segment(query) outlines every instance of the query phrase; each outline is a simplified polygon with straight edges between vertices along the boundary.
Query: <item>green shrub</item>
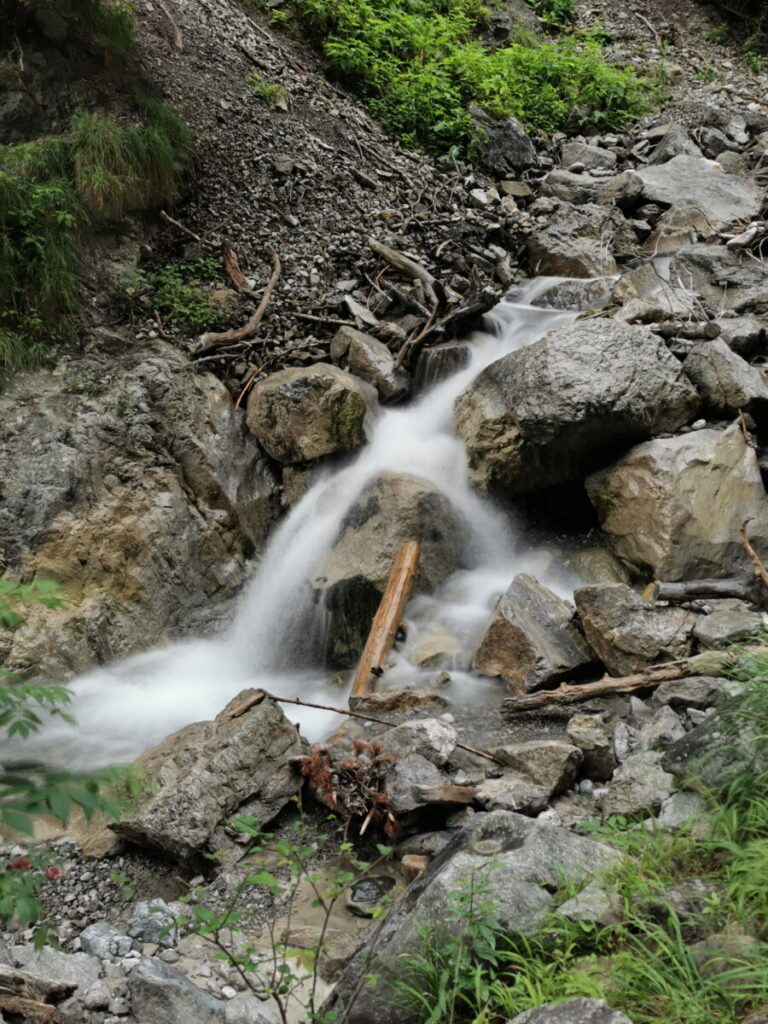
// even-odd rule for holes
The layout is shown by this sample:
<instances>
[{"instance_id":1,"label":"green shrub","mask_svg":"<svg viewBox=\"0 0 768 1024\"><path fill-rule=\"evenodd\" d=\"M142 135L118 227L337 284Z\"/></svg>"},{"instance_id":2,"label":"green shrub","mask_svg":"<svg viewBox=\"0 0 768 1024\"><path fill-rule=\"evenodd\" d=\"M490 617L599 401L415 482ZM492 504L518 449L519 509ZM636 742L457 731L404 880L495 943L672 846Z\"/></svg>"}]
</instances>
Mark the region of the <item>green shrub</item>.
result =
<instances>
[{"instance_id":1,"label":"green shrub","mask_svg":"<svg viewBox=\"0 0 768 1024\"><path fill-rule=\"evenodd\" d=\"M191 151L191 134L187 126L163 104L153 100L141 100L142 123L124 124L103 115L77 114L67 135L26 143L0 146L0 378L21 366L35 362L52 342L68 335L74 327L80 304L77 276L80 238L85 227L105 218L119 218L129 211L172 201L178 192L183 166Z\"/></svg>"},{"instance_id":2,"label":"green shrub","mask_svg":"<svg viewBox=\"0 0 768 1024\"><path fill-rule=\"evenodd\" d=\"M529 39L493 50L477 38L488 19L488 10L477 0L295 0L312 33L319 34L329 70L365 95L373 112L410 143L419 142L438 153L454 146L465 152L471 148L472 134L467 105L474 101L499 117L514 115L533 128L562 129L576 107L585 109L585 124L616 128L642 110L644 86L632 73L606 63L595 39L572 35L532 46ZM541 10L564 19L572 5L568 0L544 0Z\"/></svg>"},{"instance_id":3,"label":"green shrub","mask_svg":"<svg viewBox=\"0 0 768 1024\"><path fill-rule=\"evenodd\" d=\"M203 285L219 276L221 269L218 263L209 259L200 259L192 262L169 265L150 270L141 270L121 281L123 305L129 314L158 312L166 322L189 334L196 334L202 331L228 327L235 321L235 315L210 299L210 290Z\"/></svg>"}]
</instances>

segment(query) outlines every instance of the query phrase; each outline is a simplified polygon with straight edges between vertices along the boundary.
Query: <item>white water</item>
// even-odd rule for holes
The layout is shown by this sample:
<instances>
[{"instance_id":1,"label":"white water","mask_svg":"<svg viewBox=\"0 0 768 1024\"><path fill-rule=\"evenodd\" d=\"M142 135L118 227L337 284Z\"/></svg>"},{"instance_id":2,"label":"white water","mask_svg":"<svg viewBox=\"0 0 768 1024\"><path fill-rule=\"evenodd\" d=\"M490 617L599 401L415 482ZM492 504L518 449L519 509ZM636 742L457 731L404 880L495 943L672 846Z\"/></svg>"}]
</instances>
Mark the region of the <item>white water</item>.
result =
<instances>
[{"instance_id":1,"label":"white water","mask_svg":"<svg viewBox=\"0 0 768 1024\"><path fill-rule=\"evenodd\" d=\"M335 539L344 514L366 484L383 471L417 474L437 485L472 526L469 561L473 568L455 573L434 596L414 598L405 612L410 626L408 642L387 674L387 681L407 687L435 674L435 670L416 670L408 661L408 653L425 633L442 626L471 651L488 622L495 602L517 572L529 571L562 591L564 579L549 566L546 552L525 550L508 522L488 501L479 497L467 484L465 446L453 435L452 417L455 400L486 365L508 352L537 340L544 332L572 321L577 312L532 306L532 301L545 301L556 280L542 278L529 283L514 301L504 300L494 311L499 333L478 333L470 340L470 365L408 407L384 409L371 429L370 441L352 463L321 475L272 537L255 575L243 595L232 627L218 638L181 643L93 671L72 682L72 711L78 723L74 728L53 721L18 753L47 760L74 769L90 769L129 760L186 723L212 718L245 686L262 686L279 695L343 705L345 695L325 682L326 671L306 664L312 609L308 581ZM310 739L318 739L339 721L333 714L283 706ZM472 686L476 692L491 683L469 675L469 657L461 654L450 667L453 687Z\"/></svg>"}]
</instances>

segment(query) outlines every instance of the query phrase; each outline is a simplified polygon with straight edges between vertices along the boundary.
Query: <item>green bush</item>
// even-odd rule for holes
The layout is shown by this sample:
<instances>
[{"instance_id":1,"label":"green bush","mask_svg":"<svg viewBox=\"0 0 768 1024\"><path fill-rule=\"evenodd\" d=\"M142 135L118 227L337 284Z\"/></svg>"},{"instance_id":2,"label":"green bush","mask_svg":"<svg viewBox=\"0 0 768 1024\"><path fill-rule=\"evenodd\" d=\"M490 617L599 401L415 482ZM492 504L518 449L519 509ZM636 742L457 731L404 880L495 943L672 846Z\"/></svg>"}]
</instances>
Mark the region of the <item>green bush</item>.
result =
<instances>
[{"instance_id":1,"label":"green bush","mask_svg":"<svg viewBox=\"0 0 768 1024\"><path fill-rule=\"evenodd\" d=\"M312 32L319 35L330 72L357 88L366 97L373 112L410 143L419 142L437 153L455 147L465 152L472 148L472 129L466 105L475 101L496 116L518 116L527 126L550 130L562 128L576 107L585 109L584 123L607 128L619 126L642 110L644 86L632 73L606 63L596 40L571 34L545 43L515 42L494 50L478 39L490 13L478 0L296 0L300 12ZM541 0L542 15L566 19L572 7L569 0Z\"/></svg>"},{"instance_id":2,"label":"green bush","mask_svg":"<svg viewBox=\"0 0 768 1024\"><path fill-rule=\"evenodd\" d=\"M172 201L178 192L183 166L191 150L191 133L187 126L164 105L153 100L141 100L142 123L124 124L106 116L77 113L66 136L0 147L0 376L35 361L52 341L67 336L73 328L80 303L77 275L80 237L84 228L106 218L120 218L129 211Z\"/></svg>"}]
</instances>

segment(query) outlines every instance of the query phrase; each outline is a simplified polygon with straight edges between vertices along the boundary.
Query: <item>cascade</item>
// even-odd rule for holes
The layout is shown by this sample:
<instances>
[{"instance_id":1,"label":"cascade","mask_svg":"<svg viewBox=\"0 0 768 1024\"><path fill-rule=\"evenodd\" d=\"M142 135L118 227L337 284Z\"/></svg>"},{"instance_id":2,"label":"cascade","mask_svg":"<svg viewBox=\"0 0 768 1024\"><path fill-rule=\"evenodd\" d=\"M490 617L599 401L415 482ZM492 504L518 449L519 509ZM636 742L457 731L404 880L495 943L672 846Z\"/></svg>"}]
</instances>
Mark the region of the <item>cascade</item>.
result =
<instances>
[{"instance_id":1,"label":"cascade","mask_svg":"<svg viewBox=\"0 0 768 1024\"><path fill-rule=\"evenodd\" d=\"M386 677L397 685L413 685L434 673L411 665L407 655L425 629L444 628L472 649L491 617L495 602L517 572L531 572L563 594L570 589L565 578L552 577L542 551L529 550L505 515L469 487L464 447L453 431L453 403L484 367L512 350L534 342L546 332L574 320L581 306L594 302L596 282L538 278L506 297L489 316L490 330L476 333L469 342L466 365L406 407L386 407L370 427L368 445L350 462L323 470L272 536L230 626L218 637L182 642L91 671L70 683L75 728L52 719L40 733L23 743L23 755L85 771L129 760L184 724L214 717L241 688L259 685L279 695L343 706L345 695L327 682L317 645L323 626L308 583L315 567L333 544L345 513L368 482L384 471L417 475L436 485L470 524L469 568L454 573L435 594L413 598L408 607L409 638ZM318 739L339 722L333 713L286 707L287 713L310 739ZM456 663L451 673L452 685L480 691L491 683L471 675L468 664Z\"/></svg>"}]
</instances>

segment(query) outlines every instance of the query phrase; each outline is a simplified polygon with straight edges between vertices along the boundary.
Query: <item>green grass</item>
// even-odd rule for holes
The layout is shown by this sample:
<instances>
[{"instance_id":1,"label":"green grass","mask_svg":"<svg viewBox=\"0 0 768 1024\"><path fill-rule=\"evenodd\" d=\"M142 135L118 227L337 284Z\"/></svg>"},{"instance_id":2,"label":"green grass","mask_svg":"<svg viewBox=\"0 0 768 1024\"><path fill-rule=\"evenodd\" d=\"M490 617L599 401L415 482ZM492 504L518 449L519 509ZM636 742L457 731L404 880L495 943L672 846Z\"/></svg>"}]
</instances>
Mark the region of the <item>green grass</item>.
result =
<instances>
[{"instance_id":1,"label":"green grass","mask_svg":"<svg viewBox=\"0 0 768 1024\"><path fill-rule=\"evenodd\" d=\"M562 129L576 108L583 110L584 126L616 128L642 112L645 86L633 73L605 62L597 40L570 33L549 41L531 44L529 39L493 49L478 38L489 17L489 10L477 0L296 0L297 10L315 39L320 40L330 73L357 89L366 99L372 112L409 143L419 143L436 153L454 149L470 153L474 139L468 104L475 102L494 115L519 117L529 127L550 130ZM568 0L543 0L537 6L546 14L565 20L573 13Z\"/></svg>"},{"instance_id":2,"label":"green grass","mask_svg":"<svg viewBox=\"0 0 768 1024\"><path fill-rule=\"evenodd\" d=\"M122 217L129 211L171 202L177 194L184 164L191 150L191 133L185 124L160 102L141 100L142 121L125 124L104 115L77 113L66 136L0 147L0 371L0 377L37 361L54 342L69 335L76 323L81 300L77 278L82 233L87 226Z\"/></svg>"}]
</instances>

